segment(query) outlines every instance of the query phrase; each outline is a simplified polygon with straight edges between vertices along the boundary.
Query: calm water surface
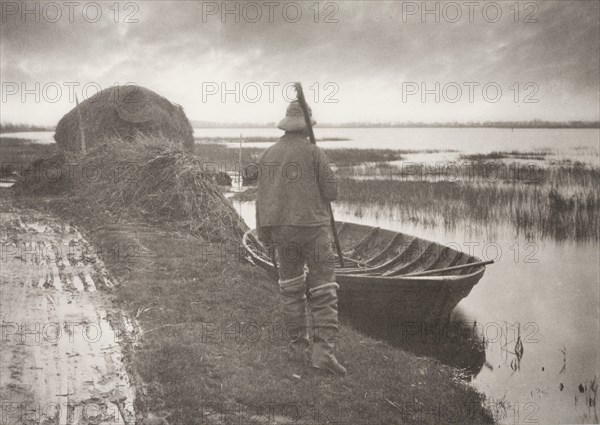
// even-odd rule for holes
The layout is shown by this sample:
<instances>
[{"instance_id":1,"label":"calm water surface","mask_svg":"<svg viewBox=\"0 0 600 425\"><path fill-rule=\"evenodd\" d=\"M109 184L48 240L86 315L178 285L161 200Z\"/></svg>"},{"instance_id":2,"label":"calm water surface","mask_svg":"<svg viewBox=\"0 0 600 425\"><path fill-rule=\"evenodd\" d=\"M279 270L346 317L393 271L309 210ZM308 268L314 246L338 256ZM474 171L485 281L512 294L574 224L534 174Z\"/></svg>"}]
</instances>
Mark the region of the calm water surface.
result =
<instances>
[{"instance_id":1,"label":"calm water surface","mask_svg":"<svg viewBox=\"0 0 600 425\"><path fill-rule=\"evenodd\" d=\"M339 141L319 142L320 147L329 148L428 150L458 151L454 153L406 155L405 160L419 162L444 161L457 159L459 153L471 154L480 153L485 154L494 151L534 151L547 150L551 159L570 159L599 165L600 145L600 129L516 129L470 128L461 129L447 128L323 128L315 127L316 138L345 138L350 140ZM282 131L275 128L219 129L194 129L195 138L230 138L236 141L241 135L245 138L258 137L281 137ZM12 137L35 140L41 143L54 143L53 131L47 132L3 133L0 137ZM268 147L270 142L245 144L254 147ZM229 144L236 149L239 145L237 141Z\"/></svg>"}]
</instances>

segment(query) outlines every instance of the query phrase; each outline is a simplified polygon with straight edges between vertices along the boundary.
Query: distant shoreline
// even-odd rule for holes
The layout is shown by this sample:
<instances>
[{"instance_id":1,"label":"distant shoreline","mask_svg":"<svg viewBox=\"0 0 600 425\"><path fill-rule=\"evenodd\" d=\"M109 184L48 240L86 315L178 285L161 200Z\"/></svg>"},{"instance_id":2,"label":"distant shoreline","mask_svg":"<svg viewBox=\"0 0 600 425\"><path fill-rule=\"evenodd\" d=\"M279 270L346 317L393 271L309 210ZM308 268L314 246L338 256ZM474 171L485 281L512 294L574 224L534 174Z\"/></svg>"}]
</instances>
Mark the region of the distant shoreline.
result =
<instances>
[{"instance_id":1,"label":"distant shoreline","mask_svg":"<svg viewBox=\"0 0 600 425\"><path fill-rule=\"evenodd\" d=\"M496 122L470 123L362 123L357 123L353 122L338 124L326 123L317 125L320 128L515 128L552 129L556 128L577 129L581 128L585 129L596 128L600 128L600 121L580 121L558 122L542 121L510 122L500 121ZM258 124L252 123L216 123L196 121L192 121L193 128L211 129L216 128L238 129L259 128L275 128L277 124L273 123Z\"/></svg>"},{"instance_id":2,"label":"distant shoreline","mask_svg":"<svg viewBox=\"0 0 600 425\"><path fill-rule=\"evenodd\" d=\"M600 122L575 121L567 122L557 122L536 121L532 122L495 122L473 123L393 123L389 124L381 123L365 123L321 124L318 128L457 128L461 129L476 128L526 129L600 129ZM276 128L275 123L258 124L252 123L214 123L194 121L192 119L191 123L193 129L251 129ZM34 132L39 132L54 131L56 126L42 126L23 124L0 124L0 134L7 133Z\"/></svg>"},{"instance_id":3,"label":"distant shoreline","mask_svg":"<svg viewBox=\"0 0 600 425\"><path fill-rule=\"evenodd\" d=\"M484 126L458 125L456 126L446 125L433 126L435 125L426 125L420 126L416 125L396 126L357 125L319 125L318 128L339 128L343 129L354 128L458 128L462 129L479 128L521 129L600 129L600 124L593 124L595 125L583 126L512 126L514 127L496 125ZM193 126L194 129L263 129L276 128L273 126L255 126Z\"/></svg>"}]
</instances>

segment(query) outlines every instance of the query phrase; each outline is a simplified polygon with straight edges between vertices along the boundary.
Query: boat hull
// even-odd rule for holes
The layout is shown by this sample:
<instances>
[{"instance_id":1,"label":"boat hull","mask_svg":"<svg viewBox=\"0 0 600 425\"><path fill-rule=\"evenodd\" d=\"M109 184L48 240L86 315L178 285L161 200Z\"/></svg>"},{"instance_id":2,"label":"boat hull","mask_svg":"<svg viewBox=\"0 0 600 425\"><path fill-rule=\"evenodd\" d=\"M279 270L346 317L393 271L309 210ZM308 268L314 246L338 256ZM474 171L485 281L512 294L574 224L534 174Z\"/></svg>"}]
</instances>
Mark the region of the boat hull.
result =
<instances>
[{"instance_id":1,"label":"boat hull","mask_svg":"<svg viewBox=\"0 0 600 425\"><path fill-rule=\"evenodd\" d=\"M420 323L447 322L455 306L469 294L485 273L485 266L473 264L482 261L456 249L409 235L388 230L350 223L339 222L337 226L342 249L347 264L342 268L338 266L335 270L336 280L340 287L338 291L340 313L376 326L416 326ZM270 253L257 241L255 230L245 233L243 242L254 263L276 276ZM452 270L436 272L448 268Z\"/></svg>"}]
</instances>

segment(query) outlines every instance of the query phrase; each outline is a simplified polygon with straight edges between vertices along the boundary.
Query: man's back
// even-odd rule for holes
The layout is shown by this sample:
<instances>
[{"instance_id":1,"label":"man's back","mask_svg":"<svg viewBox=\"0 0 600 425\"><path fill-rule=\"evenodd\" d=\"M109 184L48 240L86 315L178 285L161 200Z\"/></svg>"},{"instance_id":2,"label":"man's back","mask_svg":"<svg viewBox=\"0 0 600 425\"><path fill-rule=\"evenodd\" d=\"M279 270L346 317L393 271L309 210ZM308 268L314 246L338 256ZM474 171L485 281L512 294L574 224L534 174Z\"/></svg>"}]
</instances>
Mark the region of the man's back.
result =
<instances>
[{"instance_id":1,"label":"man's back","mask_svg":"<svg viewBox=\"0 0 600 425\"><path fill-rule=\"evenodd\" d=\"M309 142L306 135L316 122L312 117L310 108L302 108L297 100L288 105L285 118L279 122L278 128L286 132L280 141L265 151L260 160L256 213L257 232L260 242L275 248L274 263L277 267L286 333L290 343L290 359L305 365L310 360L310 366L342 377L347 371L337 360L334 354L335 342L338 329L337 296L338 285L335 280L332 248L329 223L331 217L327 202L337 199L337 180L324 153L316 146ZM311 353L308 329L308 310L312 316L313 344Z\"/></svg>"},{"instance_id":2,"label":"man's back","mask_svg":"<svg viewBox=\"0 0 600 425\"><path fill-rule=\"evenodd\" d=\"M329 165L329 161L323 152L316 146L311 144L306 137L299 133L286 133L277 143L266 150L260 160L260 173L258 182L257 209L257 227L265 227L285 225L315 226L329 223L329 216L326 206L326 202L337 198L337 181Z\"/></svg>"}]
</instances>

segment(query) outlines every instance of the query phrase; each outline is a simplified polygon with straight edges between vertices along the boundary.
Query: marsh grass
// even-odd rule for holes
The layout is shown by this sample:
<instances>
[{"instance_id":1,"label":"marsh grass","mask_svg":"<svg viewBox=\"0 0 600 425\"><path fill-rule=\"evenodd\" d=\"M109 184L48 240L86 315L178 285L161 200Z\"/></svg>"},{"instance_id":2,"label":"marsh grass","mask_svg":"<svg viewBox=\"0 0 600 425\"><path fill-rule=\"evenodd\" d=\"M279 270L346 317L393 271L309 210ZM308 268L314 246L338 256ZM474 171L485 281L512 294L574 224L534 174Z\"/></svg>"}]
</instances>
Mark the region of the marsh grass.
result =
<instances>
[{"instance_id":1,"label":"marsh grass","mask_svg":"<svg viewBox=\"0 0 600 425\"><path fill-rule=\"evenodd\" d=\"M197 143L239 143L239 139L228 137L208 137L197 136L195 139ZM249 143L275 143L280 139L277 137L243 137L242 139L244 144ZM328 141L346 141L351 140L347 138L337 137L326 137L317 139L317 142Z\"/></svg>"},{"instance_id":2,"label":"marsh grass","mask_svg":"<svg viewBox=\"0 0 600 425\"><path fill-rule=\"evenodd\" d=\"M600 233L599 225L600 217L600 194L597 187L576 187L475 182L447 182L380 180L368 180L342 179L340 190L342 201L394 209L400 214L400 219L408 221L419 220L434 220L448 228L454 228L461 224L465 225L476 224L491 228L506 224L511 225L517 233L529 236L549 237L561 240L598 240Z\"/></svg>"},{"instance_id":3,"label":"marsh grass","mask_svg":"<svg viewBox=\"0 0 600 425\"><path fill-rule=\"evenodd\" d=\"M443 167L421 164L417 168L401 169L393 161L401 156L401 151L342 149L326 149L330 160L349 165L338 168L341 179L340 200L366 208L381 207L397 210L402 219L430 226L437 223L447 228L454 228L461 225L480 225L492 230L506 224L510 225L520 234L555 238L561 240L599 240L600 169L574 161L561 161L543 166L492 161L479 161L467 162L458 167L452 167L451 172ZM28 164L58 154L56 145L38 144L17 139L4 138L0 140L3 174L12 173L15 164L28 168ZM195 144L194 151L201 162L225 163L230 170L236 170L238 151L219 144ZM264 149L244 146L242 160L244 164L256 163ZM249 200L254 196L252 192L246 195ZM361 170L351 163L362 165ZM364 161L371 161L365 168ZM377 179L369 179L376 173Z\"/></svg>"},{"instance_id":4,"label":"marsh grass","mask_svg":"<svg viewBox=\"0 0 600 425\"><path fill-rule=\"evenodd\" d=\"M600 168L592 166L576 161L568 161L546 162L543 166L530 162L474 161L427 163L404 162L370 163L340 169L340 177L363 179L377 178L393 180L443 182L451 181L526 184L531 185L556 185L566 188L575 186L592 187L600 182Z\"/></svg>"},{"instance_id":5,"label":"marsh grass","mask_svg":"<svg viewBox=\"0 0 600 425\"><path fill-rule=\"evenodd\" d=\"M402 151L371 149L345 149L336 148L332 149L324 149L327 156L338 168L348 167L369 162L376 162L383 163L402 159ZM226 145L215 143L196 143L193 152L203 160L207 162L213 162L219 164L224 164L228 170L235 170L239 160L239 150L236 148L231 148ZM242 162L246 164L258 162L262 154L266 149L262 148L242 146Z\"/></svg>"},{"instance_id":6,"label":"marsh grass","mask_svg":"<svg viewBox=\"0 0 600 425\"><path fill-rule=\"evenodd\" d=\"M532 237L547 237L561 240L594 241L600 237L599 223L600 217L600 169L575 161L564 161L544 164L492 161L489 155L482 160L448 164L412 164L405 168L401 162L402 155L412 151L361 150L355 149L327 149L326 154L337 164L341 183L339 200L354 205L356 214L360 217L362 208L392 209L400 214L400 219L430 227L440 225L447 229L475 225L486 228L493 233L502 225L510 225L517 233ZM237 151L220 146L202 146L205 155L237 162ZM260 149L244 149L245 160L256 161L261 153ZM253 200L255 192L251 191L235 199ZM519 158L519 152L511 151L500 155ZM532 153L524 152L521 158L531 158ZM539 151L544 157L548 151Z\"/></svg>"},{"instance_id":7,"label":"marsh grass","mask_svg":"<svg viewBox=\"0 0 600 425\"><path fill-rule=\"evenodd\" d=\"M36 143L30 140L26 140L17 138L0 138L0 152L1 162L0 179L4 179L13 177L13 173L21 173L28 168L33 163L38 160L48 158L55 154L58 150L56 144L44 144Z\"/></svg>"},{"instance_id":8,"label":"marsh grass","mask_svg":"<svg viewBox=\"0 0 600 425\"><path fill-rule=\"evenodd\" d=\"M199 157L202 161L223 164L230 170L234 170L239 161L239 150L237 149L229 148L227 145L215 143L196 143L194 146L193 153ZM264 149L253 147L248 147L244 146L242 150L242 163L253 163L257 162Z\"/></svg>"},{"instance_id":9,"label":"marsh grass","mask_svg":"<svg viewBox=\"0 0 600 425\"><path fill-rule=\"evenodd\" d=\"M0 133L6 133L25 132L48 131L54 130L55 126L41 126L29 124L9 123L0 123Z\"/></svg>"},{"instance_id":10,"label":"marsh grass","mask_svg":"<svg viewBox=\"0 0 600 425\"><path fill-rule=\"evenodd\" d=\"M541 161L545 160L545 158L553 153L547 149L539 149L541 150L529 151L519 151L515 150L511 151L496 151L486 154L464 154L460 155L460 159L472 161L492 160L511 159L536 160Z\"/></svg>"}]
</instances>

